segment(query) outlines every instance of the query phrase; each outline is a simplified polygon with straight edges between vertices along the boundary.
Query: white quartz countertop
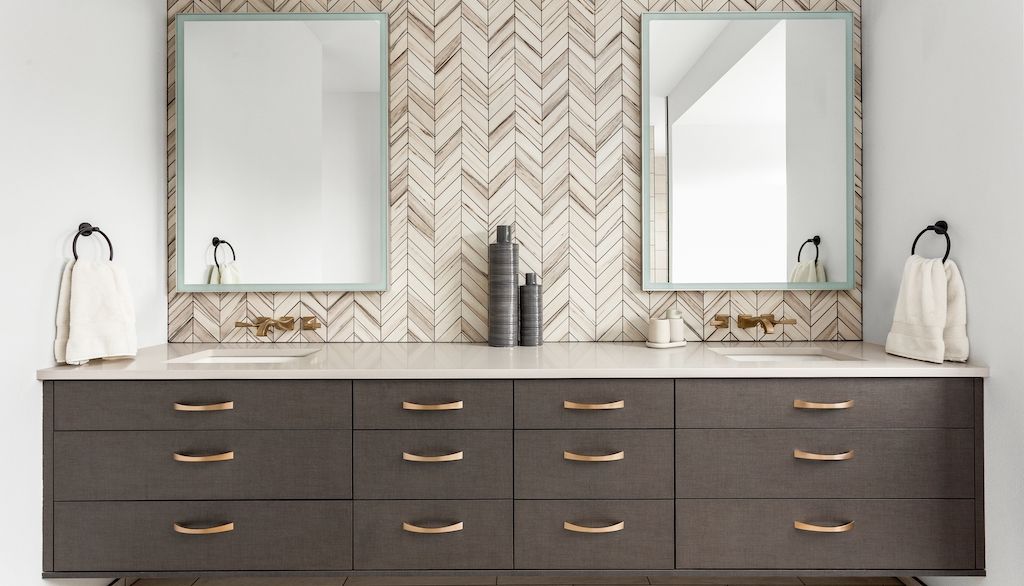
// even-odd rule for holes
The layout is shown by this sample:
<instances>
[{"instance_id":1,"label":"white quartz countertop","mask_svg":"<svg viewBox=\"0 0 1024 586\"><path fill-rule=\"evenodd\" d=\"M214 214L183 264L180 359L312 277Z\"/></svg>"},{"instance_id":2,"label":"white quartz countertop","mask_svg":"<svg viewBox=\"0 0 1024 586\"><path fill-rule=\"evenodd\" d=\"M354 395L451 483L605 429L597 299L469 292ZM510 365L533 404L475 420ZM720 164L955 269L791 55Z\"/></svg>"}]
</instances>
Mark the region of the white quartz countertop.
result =
<instances>
[{"instance_id":1,"label":"white quartz countertop","mask_svg":"<svg viewBox=\"0 0 1024 586\"><path fill-rule=\"evenodd\" d=\"M484 344L450 343L228 344L165 344L141 349L135 359L95 360L83 366L58 366L37 371L38 380L308 379L609 378L735 378L938 377L987 377L988 368L975 362L934 364L887 355L880 345L858 342L762 343L693 343L673 349L649 349L642 343L582 342L574 343L547 343L540 347L491 348ZM268 348L316 350L312 354L283 363L263 364L192 364L185 362L168 362L196 352L211 350L259 350ZM724 348L754 348L775 349L779 347L817 349L841 354L855 360L800 362L783 360L766 362L734 360L715 351Z\"/></svg>"}]
</instances>

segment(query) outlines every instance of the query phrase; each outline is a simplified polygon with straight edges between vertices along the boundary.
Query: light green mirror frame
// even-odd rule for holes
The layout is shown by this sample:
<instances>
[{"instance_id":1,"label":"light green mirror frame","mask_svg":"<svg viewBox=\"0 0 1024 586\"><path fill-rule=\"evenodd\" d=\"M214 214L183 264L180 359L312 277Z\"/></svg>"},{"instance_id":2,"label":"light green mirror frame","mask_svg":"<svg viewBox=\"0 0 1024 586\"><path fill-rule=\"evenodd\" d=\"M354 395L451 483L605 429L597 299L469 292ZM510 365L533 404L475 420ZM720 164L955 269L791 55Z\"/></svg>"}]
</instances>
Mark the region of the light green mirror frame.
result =
<instances>
[{"instance_id":1,"label":"light green mirror frame","mask_svg":"<svg viewBox=\"0 0 1024 586\"><path fill-rule=\"evenodd\" d=\"M855 96L854 21L852 12L710 12L646 13L642 14L641 81L642 123L641 133L642 167L642 282L644 291L733 291L756 290L847 290L855 288ZM762 282L738 279L734 282L672 282L671 277L655 280L652 269L653 243L652 208L652 186L653 154L652 119L651 24L660 22L683 21L760 21L764 20L798 21L819 20L844 23L845 37L845 135L841 138L845 143L845 200L843 204L845 211L845 234L840 245L845 246L845 270L829 276L835 279L823 282ZM722 238L727 238L732 230L771 229L752 220L747 225L733 220L739 217L739 210L723 209L719 218ZM701 253L714 258L720 243L714 241L707 241L701 248ZM672 206L671 197L667 197L668 207ZM811 256L815 252L808 243ZM829 243L837 243L833 237Z\"/></svg>"},{"instance_id":2,"label":"light green mirror frame","mask_svg":"<svg viewBox=\"0 0 1024 586\"><path fill-rule=\"evenodd\" d=\"M175 215L176 290L180 292L291 292L367 291L387 291L389 284L389 65L388 15L384 13L198 13L177 15L175 47L176 178ZM243 282L227 284L197 283L194 277L186 278L186 260L185 245L187 200L186 185L186 138L189 132L185 95L187 74L185 58L187 50L185 30L189 23L204 22L276 22L306 22L315 36L321 37L326 25L333 22L358 22L375 23L379 31L379 46L375 48L379 57L379 73L373 63L367 63L361 71L374 71L379 78L379 82L370 93L379 93L378 122L371 118L362 129L374 129L378 134L379 148L365 151L379 157L379 170L365 174L379 185L379 201L361 202L364 211L370 210L375 218L369 229L378 231L379 237L363 246L341 249L325 246L325 251L338 257L357 258L361 255L372 260L364 263L371 265L372 278L355 282ZM288 238L300 241L310 236L303 229L303 218L268 217L256 234L268 238ZM225 259L232 254L223 247L218 258ZM231 234L210 234L231 242ZM327 40L323 39L323 61L328 53ZM244 250L239 250L239 261L245 261ZM198 251L194 248L187 253L195 256ZM322 67L326 79L329 67ZM345 77L334 73L335 80ZM208 263L208 249L203 262ZM375 47L371 43L360 46ZM329 82L322 81L325 88Z\"/></svg>"}]
</instances>

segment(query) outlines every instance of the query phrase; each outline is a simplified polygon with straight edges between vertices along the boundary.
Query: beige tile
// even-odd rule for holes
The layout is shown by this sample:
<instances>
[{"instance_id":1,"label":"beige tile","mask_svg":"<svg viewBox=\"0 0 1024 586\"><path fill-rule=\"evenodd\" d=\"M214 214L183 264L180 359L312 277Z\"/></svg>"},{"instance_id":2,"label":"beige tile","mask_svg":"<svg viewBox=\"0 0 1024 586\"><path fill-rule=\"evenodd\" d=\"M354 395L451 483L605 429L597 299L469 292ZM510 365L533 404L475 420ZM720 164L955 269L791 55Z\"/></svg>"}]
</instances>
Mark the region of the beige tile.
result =
<instances>
[{"instance_id":1,"label":"beige tile","mask_svg":"<svg viewBox=\"0 0 1024 586\"><path fill-rule=\"evenodd\" d=\"M580 585L623 586L645 585L650 584L645 576L609 576L599 577L577 576L499 576L497 585L516 585L539 586L562 585Z\"/></svg>"},{"instance_id":2,"label":"beige tile","mask_svg":"<svg viewBox=\"0 0 1024 586\"><path fill-rule=\"evenodd\" d=\"M497 579L493 576L401 576L397 577L385 576L360 576L349 578L344 586L490 586L495 585Z\"/></svg>"},{"instance_id":3,"label":"beige tile","mask_svg":"<svg viewBox=\"0 0 1024 586\"><path fill-rule=\"evenodd\" d=\"M804 585L809 586L902 586L902 582L898 579L894 577L803 577L801 579Z\"/></svg>"},{"instance_id":4,"label":"beige tile","mask_svg":"<svg viewBox=\"0 0 1024 586\"><path fill-rule=\"evenodd\" d=\"M690 586L710 586L714 585L729 586L802 586L801 580L796 577L650 577L651 583L657 585Z\"/></svg>"},{"instance_id":5,"label":"beige tile","mask_svg":"<svg viewBox=\"0 0 1024 586\"><path fill-rule=\"evenodd\" d=\"M232 578L201 578L193 586L344 586L346 577L329 578L307 578L285 577L262 578L242 577L234 577Z\"/></svg>"}]
</instances>

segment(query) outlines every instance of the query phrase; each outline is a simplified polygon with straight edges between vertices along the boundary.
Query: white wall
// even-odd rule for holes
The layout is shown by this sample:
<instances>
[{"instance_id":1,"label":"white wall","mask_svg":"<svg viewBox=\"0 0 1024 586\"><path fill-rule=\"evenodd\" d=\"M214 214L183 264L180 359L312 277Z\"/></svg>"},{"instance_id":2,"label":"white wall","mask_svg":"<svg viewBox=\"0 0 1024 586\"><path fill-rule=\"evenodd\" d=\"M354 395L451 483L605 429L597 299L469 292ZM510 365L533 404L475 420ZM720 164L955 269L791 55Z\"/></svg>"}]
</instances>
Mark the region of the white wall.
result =
<instances>
[{"instance_id":1,"label":"white wall","mask_svg":"<svg viewBox=\"0 0 1024 586\"><path fill-rule=\"evenodd\" d=\"M1017 319L1024 303L1024 276L1020 261L1024 245L1020 226L1024 210L1024 6L1020 0L863 0L865 148L865 274L864 278L865 338L883 342L891 321L902 265L916 232L937 219L949 220L954 259L960 267L966 283L972 359L989 364L992 374L986 385L985 427L988 578L927 578L929 585L1017 586L1024 581L1024 393L1024 334ZM941 255L943 239L933 236L924 252Z\"/></svg>"},{"instance_id":2,"label":"white wall","mask_svg":"<svg viewBox=\"0 0 1024 586\"><path fill-rule=\"evenodd\" d=\"M4 308L0 361L4 407L0 413L0 445L5 446L2 502L5 531L0 534L0 583L22 585L44 584L41 577L41 391L33 372L52 363L53 318L60 270L70 254L70 238L81 220L99 224L113 239L117 261L129 273L136 301L140 345L155 344L166 339L165 258L165 106L165 3L161 0L52 0L46 1L0 0L0 219L0 248L4 253L0 306ZM80 254L94 254L97 236L80 244ZM106 584L108 580L65 581L76 585Z\"/></svg>"}]
</instances>

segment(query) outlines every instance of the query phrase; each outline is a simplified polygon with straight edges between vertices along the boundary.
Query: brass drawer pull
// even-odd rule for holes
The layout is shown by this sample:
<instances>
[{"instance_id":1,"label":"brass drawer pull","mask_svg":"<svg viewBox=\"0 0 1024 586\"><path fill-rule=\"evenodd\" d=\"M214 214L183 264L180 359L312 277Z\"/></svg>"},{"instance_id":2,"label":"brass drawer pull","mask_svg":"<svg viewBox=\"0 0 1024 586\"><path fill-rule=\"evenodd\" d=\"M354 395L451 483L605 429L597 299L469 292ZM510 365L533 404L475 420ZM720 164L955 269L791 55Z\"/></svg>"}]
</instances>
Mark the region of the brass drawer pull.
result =
<instances>
[{"instance_id":1,"label":"brass drawer pull","mask_svg":"<svg viewBox=\"0 0 1024 586\"><path fill-rule=\"evenodd\" d=\"M198 528L188 527L175 522L173 526L174 531L181 534L192 535L207 535L230 532L234 530L234 522L229 522L224 524L203 528Z\"/></svg>"},{"instance_id":2,"label":"brass drawer pull","mask_svg":"<svg viewBox=\"0 0 1024 586\"><path fill-rule=\"evenodd\" d=\"M217 411L234 410L234 401L228 401L224 402L209 404L194 404L174 403L173 407L175 411L190 412L200 412Z\"/></svg>"},{"instance_id":3,"label":"brass drawer pull","mask_svg":"<svg viewBox=\"0 0 1024 586\"><path fill-rule=\"evenodd\" d=\"M563 401L563 408L573 410L607 410L624 409L624 400L605 403L584 403L569 401Z\"/></svg>"},{"instance_id":4,"label":"brass drawer pull","mask_svg":"<svg viewBox=\"0 0 1024 586\"><path fill-rule=\"evenodd\" d=\"M195 456L176 453L173 454L173 460L180 462L214 462L229 461L234 459L234 452L231 451L221 453L201 456Z\"/></svg>"},{"instance_id":5,"label":"brass drawer pull","mask_svg":"<svg viewBox=\"0 0 1024 586\"><path fill-rule=\"evenodd\" d=\"M854 407L854 401L850 400L833 403L823 403L798 400L794 400L793 407L799 409L822 410L833 410L848 409Z\"/></svg>"},{"instance_id":6,"label":"brass drawer pull","mask_svg":"<svg viewBox=\"0 0 1024 586\"><path fill-rule=\"evenodd\" d=\"M804 450L794 449L793 453L793 457L797 459L819 461L842 461L854 459L854 451L852 450L837 454L822 454L803 451Z\"/></svg>"},{"instance_id":7,"label":"brass drawer pull","mask_svg":"<svg viewBox=\"0 0 1024 586\"><path fill-rule=\"evenodd\" d=\"M463 460L464 454L463 450L453 453L435 456L425 456L413 454L406 452L402 453L403 460L413 462L426 462L430 463L441 462L450 462Z\"/></svg>"},{"instance_id":8,"label":"brass drawer pull","mask_svg":"<svg viewBox=\"0 0 1024 586\"><path fill-rule=\"evenodd\" d=\"M584 462L606 462L623 460L625 456L623 451L605 455L582 455L567 451L563 451L563 456L565 460Z\"/></svg>"},{"instance_id":9,"label":"brass drawer pull","mask_svg":"<svg viewBox=\"0 0 1024 586\"><path fill-rule=\"evenodd\" d=\"M463 401L459 401L437 404L421 404L407 401L403 401L402 406L403 410L422 411L436 411L459 410L463 409L464 405Z\"/></svg>"},{"instance_id":10,"label":"brass drawer pull","mask_svg":"<svg viewBox=\"0 0 1024 586\"><path fill-rule=\"evenodd\" d=\"M624 521L616 523L611 525L599 527L590 527L582 526L566 521L562 524L564 529L572 532L592 534L598 534L618 532L624 530Z\"/></svg>"},{"instance_id":11,"label":"brass drawer pull","mask_svg":"<svg viewBox=\"0 0 1024 586\"><path fill-rule=\"evenodd\" d=\"M854 528L854 523L853 521L837 526L827 526L811 524L798 521L794 521L794 528L802 531L818 533L842 533L850 531Z\"/></svg>"},{"instance_id":12,"label":"brass drawer pull","mask_svg":"<svg viewBox=\"0 0 1024 586\"><path fill-rule=\"evenodd\" d=\"M402 529L407 532L421 534L441 534L461 531L465 528L463 522L458 522L447 526L432 528L434 527L424 527L405 522L402 522Z\"/></svg>"}]
</instances>

